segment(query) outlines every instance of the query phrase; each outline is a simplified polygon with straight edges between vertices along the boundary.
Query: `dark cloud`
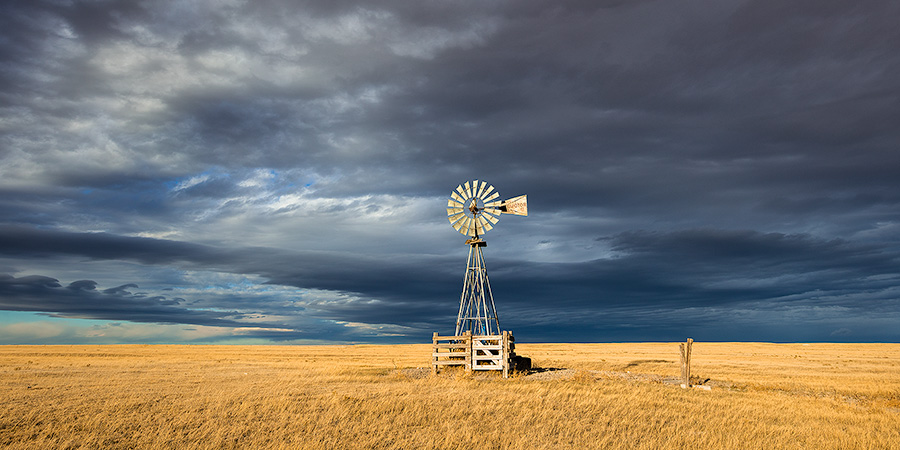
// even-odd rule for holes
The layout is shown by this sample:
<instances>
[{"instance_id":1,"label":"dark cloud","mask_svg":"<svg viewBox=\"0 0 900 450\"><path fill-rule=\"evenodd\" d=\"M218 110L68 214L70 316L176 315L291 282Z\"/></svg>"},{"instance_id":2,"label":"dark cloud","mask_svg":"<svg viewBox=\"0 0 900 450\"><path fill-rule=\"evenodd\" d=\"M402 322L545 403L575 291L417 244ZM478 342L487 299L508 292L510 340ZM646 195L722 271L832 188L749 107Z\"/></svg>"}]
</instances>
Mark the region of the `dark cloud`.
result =
<instances>
[{"instance_id":1,"label":"dark cloud","mask_svg":"<svg viewBox=\"0 0 900 450\"><path fill-rule=\"evenodd\" d=\"M505 195L529 194L531 217L503 219L487 255L500 311L510 324L545 339L663 339L693 330L718 339L899 339L879 318L898 319L896 273L900 226L900 133L894 123L900 115L899 5L888 0L858 2L741 0L716 2L617 1L511 2L308 1L299 3L272 0L211 7L173 2L6 2L0 10L0 260L9 308L55 314L123 321L242 327L253 321L289 331L266 331L262 339L305 339L323 332L335 339L408 339L452 321L464 253L441 211L448 191L464 180L487 179ZM302 300L279 290L296 287ZM251 296L235 278L260 292Z\"/></svg>"},{"instance_id":2,"label":"dark cloud","mask_svg":"<svg viewBox=\"0 0 900 450\"><path fill-rule=\"evenodd\" d=\"M92 291L96 289L97 283L92 280L79 280L71 283L67 286L67 289L76 290L88 291ZM109 290L105 290L104 293L109 293Z\"/></svg>"},{"instance_id":3,"label":"dark cloud","mask_svg":"<svg viewBox=\"0 0 900 450\"><path fill-rule=\"evenodd\" d=\"M124 319L135 322L166 323L183 323L214 326L240 326L244 324L229 318L234 316L235 312L220 312L193 310L172 307L173 303L164 297L145 297L120 290L96 292L94 288L96 283L90 280L84 280L72 283L68 288L61 288L57 280L42 276L30 276L17 278L6 275L0 278L0 301L4 310L42 312L68 317L115 320Z\"/></svg>"},{"instance_id":4,"label":"dark cloud","mask_svg":"<svg viewBox=\"0 0 900 450\"><path fill-rule=\"evenodd\" d=\"M126 284L110 288L103 290L103 294L120 295L118 294L130 295L130 291L125 290L131 288L135 289L138 288L138 285L131 283Z\"/></svg>"},{"instance_id":5,"label":"dark cloud","mask_svg":"<svg viewBox=\"0 0 900 450\"><path fill-rule=\"evenodd\" d=\"M765 234L749 231L693 230L667 233L636 231L599 239L615 253L608 258L577 263L541 263L491 259L490 271L500 310L512 317L511 323L530 329L533 335L553 336L557 327L564 327L572 337L608 332L612 325L601 318L608 313L641 315L701 308L744 308L762 301L785 307L837 307L860 314L877 311L896 313L897 302L886 297L896 285L899 253L871 245L861 245L839 240L819 240L806 235ZM263 248L222 249L155 239L31 231L16 235L9 228L3 233L19 244L19 253L48 257L52 254L108 259L119 259L263 276L272 284L341 292L357 300L340 302L310 301L302 313L327 320L440 328L443 319L450 323L454 305L453 292L459 289L455 258L428 258L414 255L376 260L359 255L283 251ZM300 313L296 310L245 301L232 304L246 312L211 313L214 317L188 321L184 316L192 310L170 307L181 304L184 300L130 293L138 286L130 284L103 290L101 295L95 293L96 282L84 280L71 283L68 288L91 299L130 298L134 311L117 302L98 312L93 302L71 304L63 311L58 300L31 302L27 310L80 314L85 317L121 320L206 324L227 323L249 312L268 314ZM9 285L45 286L43 294L63 292L57 280L40 276L6 280ZM664 327L646 335L658 339ZM77 241L88 241L92 245L72 245ZM529 328L541 324L541 330Z\"/></svg>"}]
</instances>

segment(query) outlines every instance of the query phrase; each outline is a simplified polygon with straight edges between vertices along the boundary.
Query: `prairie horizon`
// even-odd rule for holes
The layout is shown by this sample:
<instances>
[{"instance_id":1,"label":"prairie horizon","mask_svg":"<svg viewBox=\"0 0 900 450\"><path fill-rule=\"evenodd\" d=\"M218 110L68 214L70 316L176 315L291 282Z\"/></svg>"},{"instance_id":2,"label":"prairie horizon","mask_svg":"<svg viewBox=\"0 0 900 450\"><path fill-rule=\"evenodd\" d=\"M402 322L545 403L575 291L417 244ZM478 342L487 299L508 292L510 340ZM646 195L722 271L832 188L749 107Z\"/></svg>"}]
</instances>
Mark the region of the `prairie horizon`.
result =
<instances>
[{"instance_id":1,"label":"prairie horizon","mask_svg":"<svg viewBox=\"0 0 900 450\"><path fill-rule=\"evenodd\" d=\"M488 448L896 448L900 439L900 344L760 343L694 343L692 380L711 389L680 389L678 343L554 344L517 344L517 353L533 358L536 370L504 380L495 373L468 374L451 369L430 375L430 345L317 345L313 346L101 345L0 346L0 387L6 406L0 414L0 445L4 448L461 448L477 445Z\"/></svg>"}]
</instances>

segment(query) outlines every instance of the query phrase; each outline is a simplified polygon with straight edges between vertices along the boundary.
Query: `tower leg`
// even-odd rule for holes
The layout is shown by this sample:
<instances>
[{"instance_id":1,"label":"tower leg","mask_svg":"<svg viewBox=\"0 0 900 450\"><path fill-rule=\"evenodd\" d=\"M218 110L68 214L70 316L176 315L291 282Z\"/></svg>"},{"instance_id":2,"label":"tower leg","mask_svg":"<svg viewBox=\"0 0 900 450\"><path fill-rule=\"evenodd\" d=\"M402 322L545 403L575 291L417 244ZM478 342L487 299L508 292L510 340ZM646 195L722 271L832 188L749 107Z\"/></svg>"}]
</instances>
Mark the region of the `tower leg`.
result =
<instances>
[{"instance_id":1,"label":"tower leg","mask_svg":"<svg viewBox=\"0 0 900 450\"><path fill-rule=\"evenodd\" d=\"M455 335L459 336L468 331L475 335L493 335L500 332L499 320L491 291L483 256L482 249L487 243L479 239L468 240L470 247L467 259L467 267L461 295Z\"/></svg>"}]
</instances>

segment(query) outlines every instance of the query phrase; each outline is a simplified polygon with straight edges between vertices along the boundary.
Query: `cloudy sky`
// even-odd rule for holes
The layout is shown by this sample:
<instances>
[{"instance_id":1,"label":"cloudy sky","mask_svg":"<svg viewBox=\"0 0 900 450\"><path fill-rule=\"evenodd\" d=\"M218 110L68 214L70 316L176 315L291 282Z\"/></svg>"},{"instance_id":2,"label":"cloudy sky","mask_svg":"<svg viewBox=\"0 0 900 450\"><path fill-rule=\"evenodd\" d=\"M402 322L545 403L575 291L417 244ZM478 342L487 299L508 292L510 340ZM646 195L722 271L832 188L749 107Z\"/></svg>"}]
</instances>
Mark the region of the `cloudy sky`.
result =
<instances>
[{"instance_id":1,"label":"cloudy sky","mask_svg":"<svg viewBox=\"0 0 900 450\"><path fill-rule=\"evenodd\" d=\"M0 8L0 343L232 343L429 342L432 331L453 332L468 247L446 219L446 199L457 184L474 179L490 181L504 198L528 194L529 217L505 216L487 238L485 257L501 322L520 342L684 340L900 342L900 3L894 0L514 1L12 1Z\"/></svg>"}]
</instances>

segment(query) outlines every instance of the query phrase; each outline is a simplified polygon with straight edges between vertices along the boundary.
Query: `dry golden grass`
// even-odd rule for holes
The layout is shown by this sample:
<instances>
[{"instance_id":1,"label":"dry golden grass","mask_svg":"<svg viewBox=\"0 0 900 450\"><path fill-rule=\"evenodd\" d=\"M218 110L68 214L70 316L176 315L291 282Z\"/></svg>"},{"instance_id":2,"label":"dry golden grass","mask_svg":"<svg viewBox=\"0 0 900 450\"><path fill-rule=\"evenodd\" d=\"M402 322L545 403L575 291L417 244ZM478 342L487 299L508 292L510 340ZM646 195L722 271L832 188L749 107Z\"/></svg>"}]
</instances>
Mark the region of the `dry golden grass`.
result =
<instances>
[{"instance_id":1,"label":"dry golden grass","mask_svg":"<svg viewBox=\"0 0 900 450\"><path fill-rule=\"evenodd\" d=\"M679 373L677 344L519 344L518 353L532 357L540 367L558 369L504 380L495 374L467 376L462 372L446 371L436 377L429 374L429 345L385 346L0 346L0 447L19 449L85 448L367 448L390 449L450 448L545 449L568 448L689 449L805 449L900 448L900 344L814 344L694 343L692 372L713 390L683 389L669 382Z\"/></svg>"}]
</instances>

